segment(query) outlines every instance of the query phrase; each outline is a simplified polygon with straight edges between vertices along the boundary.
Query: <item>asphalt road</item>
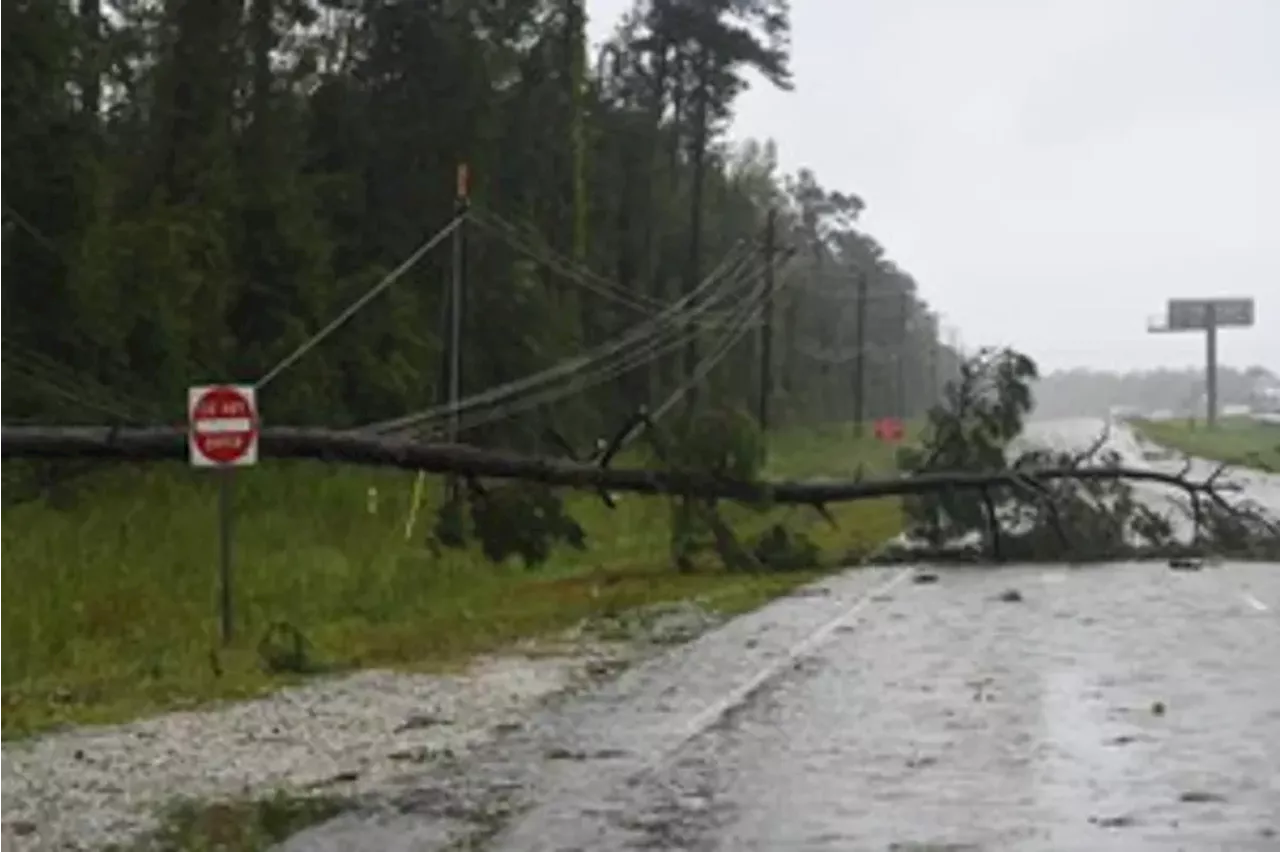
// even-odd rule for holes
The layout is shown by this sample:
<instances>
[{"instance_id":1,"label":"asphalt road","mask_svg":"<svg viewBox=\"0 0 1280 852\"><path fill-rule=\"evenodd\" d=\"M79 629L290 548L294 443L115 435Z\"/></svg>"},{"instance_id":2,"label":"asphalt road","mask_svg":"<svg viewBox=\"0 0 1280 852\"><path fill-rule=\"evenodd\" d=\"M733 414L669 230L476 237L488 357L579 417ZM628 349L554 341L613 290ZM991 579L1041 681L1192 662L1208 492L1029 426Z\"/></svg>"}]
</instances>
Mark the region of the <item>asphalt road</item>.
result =
<instances>
[{"instance_id":1,"label":"asphalt road","mask_svg":"<svg viewBox=\"0 0 1280 852\"><path fill-rule=\"evenodd\" d=\"M871 569L852 572L763 609L624 673L595 691L562 699L465 761L447 763L404 777L401 796L300 834L285 845L288 850L611 850L1010 850L1014 851L1280 850L1280 565L1227 563L1187 572L1152 563L1069 568L1052 566L957 569ZM1058 429L1054 444L1093 436L1083 424Z\"/></svg>"}]
</instances>

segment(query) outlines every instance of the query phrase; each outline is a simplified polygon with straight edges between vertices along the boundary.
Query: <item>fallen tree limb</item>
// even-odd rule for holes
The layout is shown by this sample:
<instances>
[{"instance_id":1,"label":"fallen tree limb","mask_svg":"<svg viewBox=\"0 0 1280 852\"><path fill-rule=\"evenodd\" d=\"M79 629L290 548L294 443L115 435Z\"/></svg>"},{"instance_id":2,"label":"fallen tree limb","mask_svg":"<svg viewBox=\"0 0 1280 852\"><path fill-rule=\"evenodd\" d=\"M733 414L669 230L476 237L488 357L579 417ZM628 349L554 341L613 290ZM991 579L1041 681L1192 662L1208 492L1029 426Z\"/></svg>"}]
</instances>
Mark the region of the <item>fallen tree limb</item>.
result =
<instances>
[{"instance_id":1,"label":"fallen tree limb","mask_svg":"<svg viewBox=\"0 0 1280 852\"><path fill-rule=\"evenodd\" d=\"M1029 482L1130 480L1160 484L1224 504L1215 476L1203 482L1152 470L1118 467L1066 467L978 472L929 472L912 476L856 481L830 480L755 482L662 470L614 469L582 462L529 456L472 447L317 428L273 427L262 430L259 453L267 459L310 460L534 482L557 486L653 494L677 494L700 497L819 506L833 502L922 494L950 488L982 491L997 485L1015 487ZM187 459L187 431L176 427L132 428L77 426L4 426L0 436L0 458L136 462Z\"/></svg>"}]
</instances>

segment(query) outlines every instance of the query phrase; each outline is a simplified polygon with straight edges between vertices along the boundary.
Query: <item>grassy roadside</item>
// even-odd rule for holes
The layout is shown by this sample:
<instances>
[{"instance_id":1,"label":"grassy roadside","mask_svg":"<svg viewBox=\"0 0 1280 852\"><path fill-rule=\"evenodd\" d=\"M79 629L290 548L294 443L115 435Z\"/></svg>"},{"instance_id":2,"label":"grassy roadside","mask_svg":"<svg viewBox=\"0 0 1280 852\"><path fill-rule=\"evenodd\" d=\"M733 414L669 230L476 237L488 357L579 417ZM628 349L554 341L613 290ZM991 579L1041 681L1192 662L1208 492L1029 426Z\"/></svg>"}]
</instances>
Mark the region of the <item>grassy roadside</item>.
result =
<instances>
[{"instance_id":1,"label":"grassy roadside","mask_svg":"<svg viewBox=\"0 0 1280 852\"><path fill-rule=\"evenodd\" d=\"M1209 430L1203 422L1183 420L1133 421L1132 425L1141 436L1155 443L1196 457L1280 472L1280 426L1262 422L1244 416L1220 419L1213 431Z\"/></svg>"},{"instance_id":2,"label":"grassy roadside","mask_svg":"<svg viewBox=\"0 0 1280 852\"><path fill-rule=\"evenodd\" d=\"M814 574L750 576L713 571L679 574L668 568L669 507L665 500L624 497L613 511L591 495L572 495L572 511L588 532L588 549L556 553L548 565L533 573L516 564L492 565L475 552L430 553L423 545L433 519L430 484L412 536L405 537L417 477L410 473L279 462L238 473L236 485L235 598L238 640L220 649L216 630L216 489L212 478L177 464L114 470L67 495L8 508L3 526L3 734L8 739L67 723L110 722L214 700L250 696L316 672L377 665L432 669L451 666L526 637L552 633L586 617L664 600L697 596L723 612L742 612L813 578ZM831 507L839 525L833 527L810 509L728 510L735 524L749 528L788 515L806 530L833 564L898 532L902 520L896 499ZM870 471L892 468L892 451L870 439L855 441L848 430L786 435L774 444L772 475L845 475L863 465ZM306 638L306 654L291 674L265 672L258 642L275 623L285 623Z\"/></svg>"}]
</instances>

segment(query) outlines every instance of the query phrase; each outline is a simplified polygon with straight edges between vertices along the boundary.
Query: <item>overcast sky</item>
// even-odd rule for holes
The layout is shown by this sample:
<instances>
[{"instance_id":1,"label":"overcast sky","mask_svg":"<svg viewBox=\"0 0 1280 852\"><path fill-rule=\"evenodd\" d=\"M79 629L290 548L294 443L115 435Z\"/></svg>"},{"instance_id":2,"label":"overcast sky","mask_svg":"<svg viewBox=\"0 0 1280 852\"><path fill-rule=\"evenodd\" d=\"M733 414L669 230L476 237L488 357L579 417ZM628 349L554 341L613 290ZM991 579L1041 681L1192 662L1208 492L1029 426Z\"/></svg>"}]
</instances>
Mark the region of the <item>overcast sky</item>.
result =
<instances>
[{"instance_id":1,"label":"overcast sky","mask_svg":"<svg viewBox=\"0 0 1280 852\"><path fill-rule=\"evenodd\" d=\"M1145 326L1171 296L1253 295L1257 301L1258 326L1222 334L1222 361L1280 368L1280 0L792 0L795 92L777 93L758 83L740 102L733 136L777 139L785 168L811 167L826 186L859 193L868 204L863 224L918 281L925 297L959 329L965 344L1009 343L1029 351L1045 367L1132 368L1203 363L1202 335L1148 335ZM631 0L588 0L593 43L604 37Z\"/></svg>"}]
</instances>

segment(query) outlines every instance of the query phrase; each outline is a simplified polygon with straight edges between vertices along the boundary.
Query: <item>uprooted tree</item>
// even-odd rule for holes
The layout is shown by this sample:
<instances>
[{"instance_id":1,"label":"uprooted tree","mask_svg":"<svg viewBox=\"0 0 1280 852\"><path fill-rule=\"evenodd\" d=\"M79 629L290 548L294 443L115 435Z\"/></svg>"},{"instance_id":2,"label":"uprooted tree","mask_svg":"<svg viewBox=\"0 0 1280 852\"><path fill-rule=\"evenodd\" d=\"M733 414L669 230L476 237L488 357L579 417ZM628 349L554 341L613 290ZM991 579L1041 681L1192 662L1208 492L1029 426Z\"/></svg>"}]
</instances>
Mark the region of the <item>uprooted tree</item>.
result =
<instances>
[{"instance_id":1,"label":"uprooted tree","mask_svg":"<svg viewBox=\"0 0 1280 852\"><path fill-rule=\"evenodd\" d=\"M613 491L666 496L673 502L672 553L675 566L689 570L697 553L710 550L729 570L780 570L812 566L818 554L808 539L779 522L745 543L721 514L721 501L731 500L762 509L777 505L808 506L823 513L831 502L901 496L909 525L907 541L880 554L885 560L954 557L967 559L1075 561L1213 553L1240 558L1280 559L1280 524L1263 509L1242 498L1236 485L1224 480L1225 464L1206 477L1192 478L1190 462L1176 473L1126 465L1116 452L1104 452L1106 433L1082 452L1012 451L1031 406L1036 367L1028 357L1006 349L990 349L968 360L930 414L921 445L900 451L900 476L872 480L780 482L762 481L763 439L750 417L735 410L712 410L690 419L683 428L666 433L640 412L635 424L643 429L655 464L647 468L610 466L622 436L631 433L630 425L586 460L533 457L463 446L376 437L360 432L277 427L263 430L261 451L265 457L310 459L396 467L459 476L465 484L439 511L434 536L438 544L457 547L474 539L492 561L517 556L532 567L544 561L557 544L585 547L585 534L554 488L593 488L608 505ZM184 457L186 433L174 428L134 429L91 427L5 426L0 451L4 459L157 460ZM1165 499L1169 512L1156 510Z\"/></svg>"}]
</instances>

